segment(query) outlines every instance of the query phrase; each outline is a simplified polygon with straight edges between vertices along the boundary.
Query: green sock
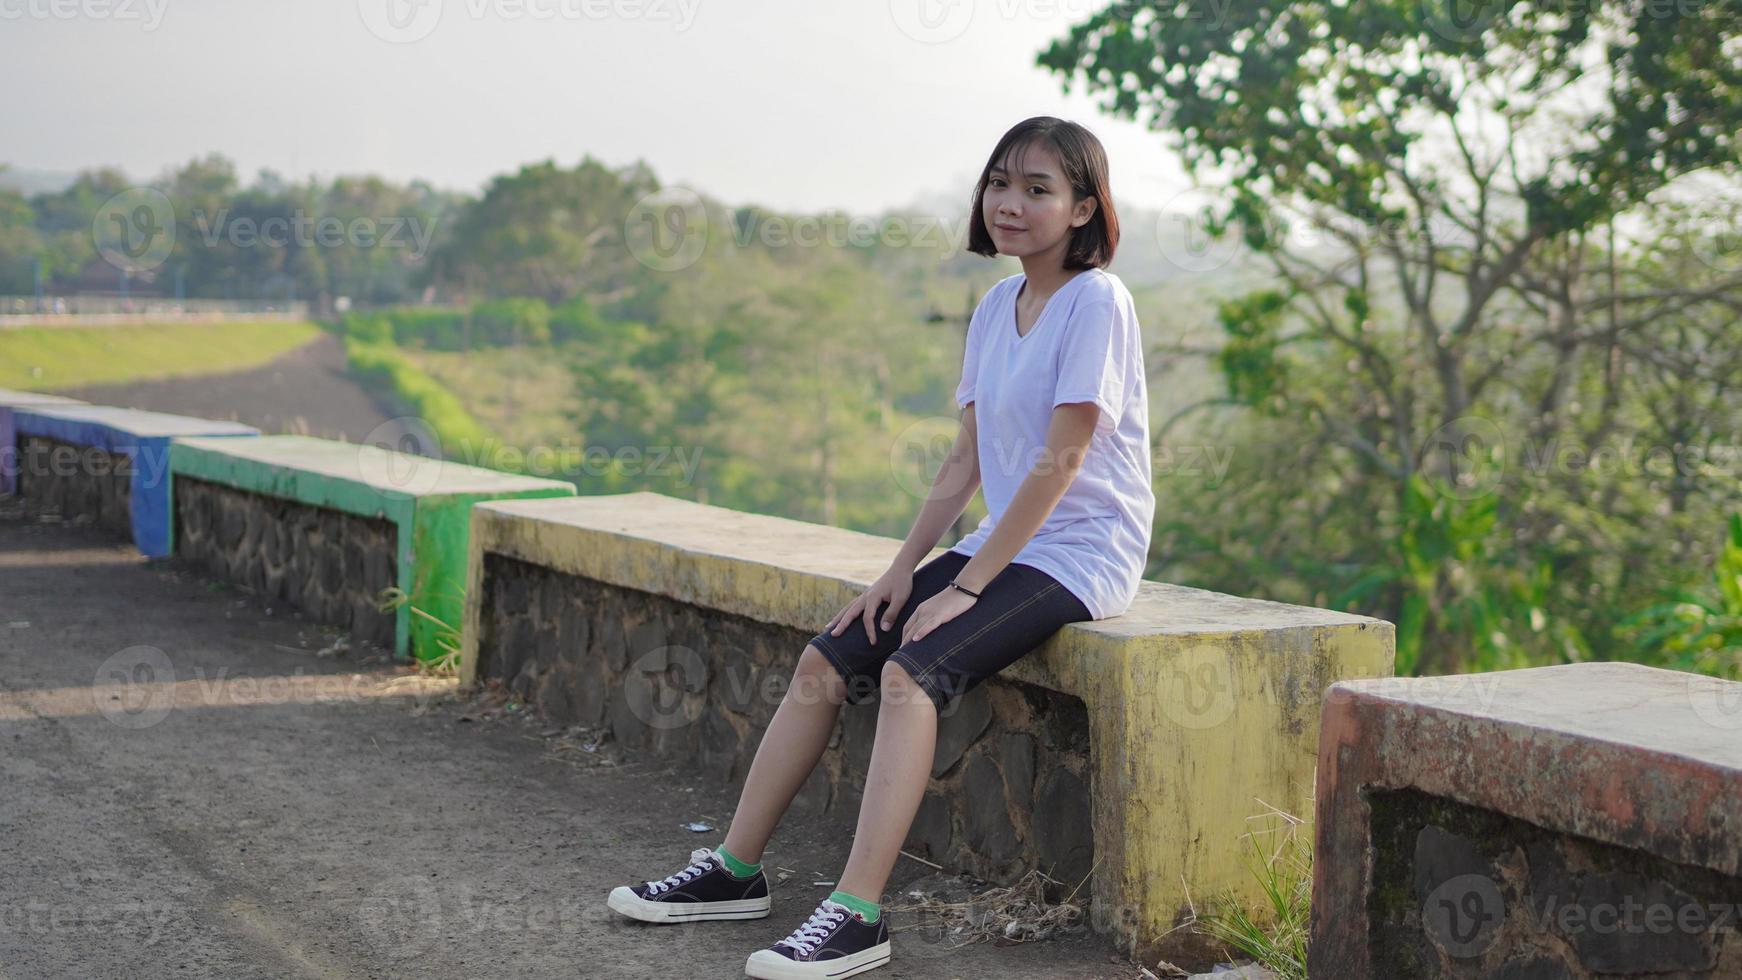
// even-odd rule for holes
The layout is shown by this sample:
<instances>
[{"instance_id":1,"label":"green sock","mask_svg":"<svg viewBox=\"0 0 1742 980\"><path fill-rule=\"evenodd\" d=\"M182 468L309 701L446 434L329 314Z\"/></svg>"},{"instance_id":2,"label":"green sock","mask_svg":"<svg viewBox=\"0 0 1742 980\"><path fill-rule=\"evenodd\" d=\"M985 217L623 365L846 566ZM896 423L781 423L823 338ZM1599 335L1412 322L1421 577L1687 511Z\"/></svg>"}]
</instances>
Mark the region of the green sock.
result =
<instances>
[{"instance_id":1,"label":"green sock","mask_svg":"<svg viewBox=\"0 0 1742 980\"><path fill-rule=\"evenodd\" d=\"M734 876L742 878L753 876L762 866L760 862L753 864L747 864L740 859L728 852L722 843L716 849L724 861L727 871Z\"/></svg>"},{"instance_id":2,"label":"green sock","mask_svg":"<svg viewBox=\"0 0 1742 980\"><path fill-rule=\"evenodd\" d=\"M867 922L876 922L880 916L879 905L840 890L835 890L827 898L845 906L851 910L862 914Z\"/></svg>"}]
</instances>

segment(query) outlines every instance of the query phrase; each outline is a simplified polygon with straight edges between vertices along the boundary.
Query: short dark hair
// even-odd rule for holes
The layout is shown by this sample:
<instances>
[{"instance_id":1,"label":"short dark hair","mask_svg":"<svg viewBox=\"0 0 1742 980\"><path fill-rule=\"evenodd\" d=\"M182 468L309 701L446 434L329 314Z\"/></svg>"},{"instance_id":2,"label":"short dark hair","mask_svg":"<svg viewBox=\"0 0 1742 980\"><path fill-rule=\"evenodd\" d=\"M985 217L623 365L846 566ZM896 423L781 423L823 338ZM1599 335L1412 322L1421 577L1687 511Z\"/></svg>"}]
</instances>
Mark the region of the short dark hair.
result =
<instances>
[{"instance_id":1,"label":"short dark hair","mask_svg":"<svg viewBox=\"0 0 1742 980\"><path fill-rule=\"evenodd\" d=\"M1096 212L1086 224L1073 230L1063 265L1069 271L1107 266L1113 258L1119 240L1119 225L1110 190L1108 161L1102 144L1089 130L1079 124L1051 116L1036 116L1024 120L1007 131L996 145L983 168L973 193L967 249L974 253L994 258L998 253L983 218L983 197L993 166L1015 151L1044 140L1057 154L1074 196L1073 204L1091 195L1097 199Z\"/></svg>"}]
</instances>

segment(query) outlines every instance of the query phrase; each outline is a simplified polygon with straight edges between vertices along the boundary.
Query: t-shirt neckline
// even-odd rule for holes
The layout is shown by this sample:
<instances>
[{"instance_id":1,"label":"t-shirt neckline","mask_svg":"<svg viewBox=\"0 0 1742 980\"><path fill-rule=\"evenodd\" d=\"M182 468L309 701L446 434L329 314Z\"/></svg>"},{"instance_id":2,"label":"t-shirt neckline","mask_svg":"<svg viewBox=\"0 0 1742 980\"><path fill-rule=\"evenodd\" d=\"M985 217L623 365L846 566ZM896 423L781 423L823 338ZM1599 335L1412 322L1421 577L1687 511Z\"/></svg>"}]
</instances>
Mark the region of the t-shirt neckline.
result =
<instances>
[{"instance_id":1,"label":"t-shirt neckline","mask_svg":"<svg viewBox=\"0 0 1742 980\"><path fill-rule=\"evenodd\" d=\"M1011 331L1016 343L1020 343L1037 333L1046 319L1052 305L1059 295L1078 280L1092 273L1092 268L1080 271L1065 282L1048 297L1027 335L1019 333L1018 328L1016 303L1021 291L1025 286L1027 281L1025 273L1019 273L1020 282L1012 296L1012 304Z\"/></svg>"}]
</instances>

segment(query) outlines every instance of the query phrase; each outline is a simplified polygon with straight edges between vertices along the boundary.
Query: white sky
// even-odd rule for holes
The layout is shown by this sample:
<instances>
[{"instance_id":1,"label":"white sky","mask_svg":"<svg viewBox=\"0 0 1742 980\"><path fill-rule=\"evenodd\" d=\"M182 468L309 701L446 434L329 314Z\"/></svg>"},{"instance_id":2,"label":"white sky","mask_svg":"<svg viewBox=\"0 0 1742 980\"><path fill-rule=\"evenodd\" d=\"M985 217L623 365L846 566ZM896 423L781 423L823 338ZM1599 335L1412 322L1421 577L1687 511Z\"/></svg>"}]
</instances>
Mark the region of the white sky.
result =
<instances>
[{"instance_id":1,"label":"white sky","mask_svg":"<svg viewBox=\"0 0 1742 980\"><path fill-rule=\"evenodd\" d=\"M1055 114L1090 126L1108 148L1116 201L1159 208L1187 185L1162 135L1104 116L1080 90L1064 96L1057 77L1034 66L1035 54L1087 15L1092 0L196 0L0 0L0 160L22 170L70 171L110 163L141 180L211 151L234 160L245 182L264 166L292 177L368 172L474 191L492 176L547 157L570 166L588 153L615 167L642 157L666 183L685 185L727 202L802 211L834 207L865 214L927 196L959 196L964 206L979 167L1002 131L1028 115Z\"/></svg>"}]
</instances>

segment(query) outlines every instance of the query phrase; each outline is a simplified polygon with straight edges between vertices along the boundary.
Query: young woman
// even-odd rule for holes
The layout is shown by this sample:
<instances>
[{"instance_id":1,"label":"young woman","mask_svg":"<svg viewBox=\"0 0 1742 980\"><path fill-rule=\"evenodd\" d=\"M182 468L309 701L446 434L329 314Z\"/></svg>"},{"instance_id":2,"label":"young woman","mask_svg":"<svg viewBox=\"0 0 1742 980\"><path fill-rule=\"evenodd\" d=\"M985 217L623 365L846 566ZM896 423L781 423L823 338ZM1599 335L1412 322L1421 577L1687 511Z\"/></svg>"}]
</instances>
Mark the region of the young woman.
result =
<instances>
[{"instance_id":1,"label":"young woman","mask_svg":"<svg viewBox=\"0 0 1742 980\"><path fill-rule=\"evenodd\" d=\"M695 849L688 867L662 879L612 890L609 907L636 919L665 923L764 917L770 912L769 888L758 861L774 829L825 749L841 705L879 697L877 728L852 850L835 889L790 935L748 957L746 974L771 980L851 976L890 962L891 944L879 900L928 782L939 712L987 678L1033 650L1067 623L1116 616L1130 607L1144 569L1153 515L1147 400L1140 331L1132 298L1120 279L1106 271L1119 239L1104 149L1082 126L1045 115L1025 120L1005 134L993 151L976 185L968 248L978 254L1019 257L1024 271L994 284L972 314L956 401L963 410L960 433L895 561L867 591L843 608L806 647L751 766L730 828L720 847ZM937 557L919 564L982 487L989 514L971 534Z\"/></svg>"}]
</instances>

